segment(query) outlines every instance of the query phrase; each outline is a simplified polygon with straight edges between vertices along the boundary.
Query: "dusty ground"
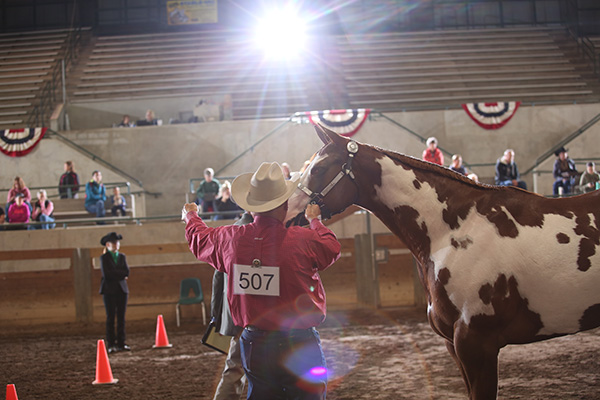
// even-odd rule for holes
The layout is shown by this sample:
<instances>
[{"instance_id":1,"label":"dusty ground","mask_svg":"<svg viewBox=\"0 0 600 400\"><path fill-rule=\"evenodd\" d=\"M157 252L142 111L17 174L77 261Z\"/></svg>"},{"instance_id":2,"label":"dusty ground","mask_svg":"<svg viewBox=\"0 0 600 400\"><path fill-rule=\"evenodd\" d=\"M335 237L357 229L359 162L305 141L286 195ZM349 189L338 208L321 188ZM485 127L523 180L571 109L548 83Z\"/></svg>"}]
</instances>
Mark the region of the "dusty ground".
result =
<instances>
[{"instance_id":1,"label":"dusty ground","mask_svg":"<svg viewBox=\"0 0 600 400\"><path fill-rule=\"evenodd\" d=\"M189 324L178 328L165 325L173 348L166 350L153 350L155 322L128 324L131 352L110 354L110 363L114 377L120 380L116 385L92 386L95 377L97 340L102 338L103 326L90 326L75 332L68 326L47 328L44 332L20 331L6 327L0 328L0 384L15 383L19 400L40 399L114 400L129 399L211 399L223 366L224 356L199 343L204 326ZM447 353L442 339L433 333L427 324L424 312L411 309L393 309L375 313L363 311L330 312L327 321L320 329L327 360L332 373L327 396L329 400L372 399L466 399L466 392L457 368ZM600 399L600 360L597 353L600 343L600 329L535 344L507 347L501 351L499 399Z\"/></svg>"}]
</instances>

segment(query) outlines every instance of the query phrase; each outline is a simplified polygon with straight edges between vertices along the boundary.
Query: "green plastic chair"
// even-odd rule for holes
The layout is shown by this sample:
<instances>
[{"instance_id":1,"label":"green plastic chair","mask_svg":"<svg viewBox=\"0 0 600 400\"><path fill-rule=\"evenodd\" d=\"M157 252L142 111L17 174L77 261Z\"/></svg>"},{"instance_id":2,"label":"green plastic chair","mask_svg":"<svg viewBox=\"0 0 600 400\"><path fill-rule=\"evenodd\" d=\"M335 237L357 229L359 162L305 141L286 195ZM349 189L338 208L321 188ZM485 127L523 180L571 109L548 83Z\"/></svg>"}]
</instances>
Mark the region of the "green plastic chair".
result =
<instances>
[{"instance_id":1,"label":"green plastic chair","mask_svg":"<svg viewBox=\"0 0 600 400\"><path fill-rule=\"evenodd\" d=\"M202 308L203 324L206 325L206 309L200 278L184 278L180 284L180 297L176 307L176 318L177 326L180 327L180 305L202 304Z\"/></svg>"}]
</instances>

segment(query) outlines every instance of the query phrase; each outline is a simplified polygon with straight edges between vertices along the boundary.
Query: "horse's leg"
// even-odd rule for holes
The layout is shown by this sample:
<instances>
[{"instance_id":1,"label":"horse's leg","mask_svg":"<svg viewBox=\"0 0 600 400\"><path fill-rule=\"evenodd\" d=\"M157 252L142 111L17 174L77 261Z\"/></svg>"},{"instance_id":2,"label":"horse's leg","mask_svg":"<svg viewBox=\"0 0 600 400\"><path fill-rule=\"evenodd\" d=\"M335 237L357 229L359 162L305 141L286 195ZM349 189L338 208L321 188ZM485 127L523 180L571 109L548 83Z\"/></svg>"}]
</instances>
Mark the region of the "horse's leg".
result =
<instances>
[{"instance_id":1,"label":"horse's leg","mask_svg":"<svg viewBox=\"0 0 600 400\"><path fill-rule=\"evenodd\" d=\"M463 321L456 324L454 339L454 350L463 368L467 383L470 390L469 395L471 400L495 400L497 397L498 381L498 358L499 350L497 338L493 335L485 335L471 329Z\"/></svg>"},{"instance_id":2,"label":"horse's leg","mask_svg":"<svg viewBox=\"0 0 600 400\"><path fill-rule=\"evenodd\" d=\"M471 390L464 368L455 351L454 345L450 340L446 340L446 346L448 351L454 360L458 367L464 382L467 388L468 393L469 397L471 394Z\"/></svg>"}]
</instances>

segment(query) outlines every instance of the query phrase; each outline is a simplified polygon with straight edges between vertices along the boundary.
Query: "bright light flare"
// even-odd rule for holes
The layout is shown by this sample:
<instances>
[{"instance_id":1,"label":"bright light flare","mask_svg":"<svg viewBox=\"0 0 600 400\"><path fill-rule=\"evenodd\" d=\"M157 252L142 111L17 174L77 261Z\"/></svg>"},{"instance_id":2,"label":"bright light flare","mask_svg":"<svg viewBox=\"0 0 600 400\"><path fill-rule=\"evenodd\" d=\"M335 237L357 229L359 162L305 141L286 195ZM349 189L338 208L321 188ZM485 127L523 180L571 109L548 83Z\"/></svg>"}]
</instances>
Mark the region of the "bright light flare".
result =
<instances>
[{"instance_id":1,"label":"bright light flare","mask_svg":"<svg viewBox=\"0 0 600 400\"><path fill-rule=\"evenodd\" d=\"M265 53L270 58L291 58L300 53L304 46L306 39L306 25L294 10L290 9L285 9L272 12L259 21L256 33L255 40L257 44Z\"/></svg>"}]
</instances>

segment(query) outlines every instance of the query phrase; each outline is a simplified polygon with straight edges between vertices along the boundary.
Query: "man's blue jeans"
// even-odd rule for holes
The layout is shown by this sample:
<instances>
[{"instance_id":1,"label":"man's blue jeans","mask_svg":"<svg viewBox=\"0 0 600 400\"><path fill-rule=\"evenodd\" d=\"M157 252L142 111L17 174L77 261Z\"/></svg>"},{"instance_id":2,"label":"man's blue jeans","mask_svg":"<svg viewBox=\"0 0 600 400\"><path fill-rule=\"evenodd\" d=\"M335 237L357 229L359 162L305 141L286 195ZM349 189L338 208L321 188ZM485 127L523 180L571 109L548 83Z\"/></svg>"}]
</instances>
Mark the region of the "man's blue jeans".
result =
<instances>
[{"instance_id":1,"label":"man's blue jeans","mask_svg":"<svg viewBox=\"0 0 600 400\"><path fill-rule=\"evenodd\" d=\"M85 205L86 210L91 213L96 215L97 218L101 218L105 217L105 213L106 213L104 206L104 202L103 200L99 200L94 204L89 204ZM98 222L98 224L103 224L103 222Z\"/></svg>"}]
</instances>

